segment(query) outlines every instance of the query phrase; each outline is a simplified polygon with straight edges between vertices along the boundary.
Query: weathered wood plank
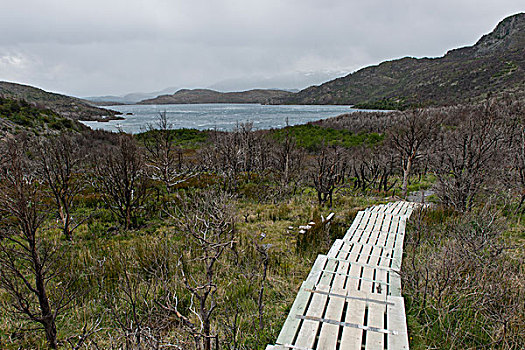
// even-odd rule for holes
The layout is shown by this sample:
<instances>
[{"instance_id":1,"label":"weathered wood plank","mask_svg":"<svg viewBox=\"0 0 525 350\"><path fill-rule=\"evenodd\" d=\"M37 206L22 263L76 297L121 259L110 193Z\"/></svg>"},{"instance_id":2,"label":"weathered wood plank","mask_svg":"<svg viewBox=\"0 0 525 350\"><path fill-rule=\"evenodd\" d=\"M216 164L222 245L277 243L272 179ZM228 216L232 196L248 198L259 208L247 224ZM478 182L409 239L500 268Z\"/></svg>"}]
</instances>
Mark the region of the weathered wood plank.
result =
<instances>
[{"instance_id":1,"label":"weathered wood plank","mask_svg":"<svg viewBox=\"0 0 525 350\"><path fill-rule=\"evenodd\" d=\"M321 274L324 269L325 271L325 266L328 260L327 260L326 256L322 255L319 255L314 263L314 264L305 282L307 285L312 287L316 285L321 277Z\"/></svg>"},{"instance_id":2,"label":"weathered wood plank","mask_svg":"<svg viewBox=\"0 0 525 350\"><path fill-rule=\"evenodd\" d=\"M313 348L319 330L322 325L318 322L309 320L304 320L300 329L298 335L297 339L294 345L301 347ZM324 313L327 306L328 296L324 294L314 293L312 300L308 308L305 316L318 317L323 317ZM331 289L328 285L318 285L316 288L316 290L327 292Z\"/></svg>"},{"instance_id":3,"label":"weathered wood plank","mask_svg":"<svg viewBox=\"0 0 525 350\"><path fill-rule=\"evenodd\" d=\"M384 320L386 311L386 305L382 305L373 303L368 303L368 313L367 326L375 328L379 330L384 330L386 327ZM368 331L366 338L366 349L374 350L377 349L384 349L384 345L386 333L375 331Z\"/></svg>"},{"instance_id":4,"label":"weathered wood plank","mask_svg":"<svg viewBox=\"0 0 525 350\"><path fill-rule=\"evenodd\" d=\"M408 335L406 323L404 300L402 297L389 297L388 300L396 304L394 305L387 305L387 328L392 331L397 332L394 334L388 334L388 349L396 350L399 349L409 349Z\"/></svg>"},{"instance_id":5,"label":"weathered wood plank","mask_svg":"<svg viewBox=\"0 0 525 350\"><path fill-rule=\"evenodd\" d=\"M353 327L344 327L343 330L341 340L341 349L356 350L361 350L363 331L362 329ZM362 325L364 322L366 303L362 301L356 300L348 300L346 305L346 309L345 322L353 324Z\"/></svg>"},{"instance_id":6,"label":"weathered wood plank","mask_svg":"<svg viewBox=\"0 0 525 350\"><path fill-rule=\"evenodd\" d=\"M308 304L313 294L306 292L301 288L299 291L281 331L277 339L277 344L292 344L298 332L301 320L297 319L296 315L301 315L305 314L307 304Z\"/></svg>"},{"instance_id":7,"label":"weathered wood plank","mask_svg":"<svg viewBox=\"0 0 525 350\"><path fill-rule=\"evenodd\" d=\"M337 345L337 339L339 332L340 326L332 324L324 324L321 330L317 347L318 349L335 350ZM341 320L346 299L339 297L330 297L326 311L325 318L336 320ZM334 283L330 291L330 293L345 295L346 291L343 287L345 283L345 277L339 275L334 279ZM340 265L348 265L347 263L343 263ZM342 271L344 272L344 266L342 266Z\"/></svg>"}]
</instances>

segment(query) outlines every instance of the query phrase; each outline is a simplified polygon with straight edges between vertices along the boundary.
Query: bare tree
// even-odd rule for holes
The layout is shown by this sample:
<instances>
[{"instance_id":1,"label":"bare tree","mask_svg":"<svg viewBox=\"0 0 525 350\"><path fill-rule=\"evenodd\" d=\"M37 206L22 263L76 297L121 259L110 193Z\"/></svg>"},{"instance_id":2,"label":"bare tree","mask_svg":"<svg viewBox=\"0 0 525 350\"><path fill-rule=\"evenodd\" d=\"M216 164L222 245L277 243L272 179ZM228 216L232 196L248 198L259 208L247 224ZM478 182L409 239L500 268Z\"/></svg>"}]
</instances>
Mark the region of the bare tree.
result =
<instances>
[{"instance_id":1,"label":"bare tree","mask_svg":"<svg viewBox=\"0 0 525 350\"><path fill-rule=\"evenodd\" d=\"M275 143L273 147L274 166L277 171L282 186L287 186L293 177L300 171L300 167L304 157L303 153L297 145L295 138L290 133L288 128L284 130L285 134L283 139Z\"/></svg>"},{"instance_id":2,"label":"bare tree","mask_svg":"<svg viewBox=\"0 0 525 350\"><path fill-rule=\"evenodd\" d=\"M350 172L354 179L354 189L365 191L370 188L374 188L380 191L389 191L395 186L396 182L390 180L396 169L396 161L395 157L392 153L390 148L382 146L372 148L365 146L350 150L349 158Z\"/></svg>"},{"instance_id":3,"label":"bare tree","mask_svg":"<svg viewBox=\"0 0 525 350\"><path fill-rule=\"evenodd\" d=\"M264 293L267 276L268 269L269 265L269 249L271 246L271 244L260 244L255 241L254 244L256 250L259 254L262 266L261 279L257 301L257 306L259 322L259 330L262 331L264 324ZM261 236L261 240L265 237Z\"/></svg>"},{"instance_id":4,"label":"bare tree","mask_svg":"<svg viewBox=\"0 0 525 350\"><path fill-rule=\"evenodd\" d=\"M253 123L250 122L246 123L240 123L232 132L214 132L212 138L212 143L201 152L203 164L209 169L217 172L224 177L224 188L230 190L236 188L241 175L249 176L256 171L263 173L267 171L270 164L271 145L261 132L257 132L253 130Z\"/></svg>"},{"instance_id":5,"label":"bare tree","mask_svg":"<svg viewBox=\"0 0 525 350\"><path fill-rule=\"evenodd\" d=\"M346 163L339 148L335 146L331 147L322 147L315 160L315 165L312 171L311 176L313 180L314 188L316 189L319 206L329 201L329 207L331 207L333 203L333 193L337 185L343 182L346 169Z\"/></svg>"},{"instance_id":6,"label":"bare tree","mask_svg":"<svg viewBox=\"0 0 525 350\"><path fill-rule=\"evenodd\" d=\"M72 208L74 199L85 187L84 181L82 177L85 155L80 146L80 139L68 134L62 134L53 138L41 140L37 148L39 164L43 179L52 192L54 200L62 225L62 230L66 239L71 240L73 231L84 221L82 220L73 223L72 212Z\"/></svg>"},{"instance_id":7,"label":"bare tree","mask_svg":"<svg viewBox=\"0 0 525 350\"><path fill-rule=\"evenodd\" d=\"M176 145L175 133L172 129L172 125L168 121L166 112L160 113L156 124L148 125L147 130L143 138L146 151L145 158L145 163L147 167L151 169L151 175L154 180L159 180L163 182L168 193L170 193L173 186L184 182L195 175L191 170L184 167L183 162L183 153L181 148Z\"/></svg>"},{"instance_id":8,"label":"bare tree","mask_svg":"<svg viewBox=\"0 0 525 350\"><path fill-rule=\"evenodd\" d=\"M516 148L516 151L514 161L514 165L519 185L521 187L520 192L521 197L519 202L518 209L520 209L525 201L525 125L522 125L520 129L520 134L519 143Z\"/></svg>"},{"instance_id":9,"label":"bare tree","mask_svg":"<svg viewBox=\"0 0 525 350\"><path fill-rule=\"evenodd\" d=\"M503 106L509 115L508 119L511 126L511 132L505 134L507 142L507 150L505 153L509 155L505 161L511 165L511 169L502 168L504 177L507 181L507 185L518 193L520 199L517 209L519 211L525 202L525 104L519 100L510 100Z\"/></svg>"},{"instance_id":10,"label":"bare tree","mask_svg":"<svg viewBox=\"0 0 525 350\"><path fill-rule=\"evenodd\" d=\"M416 109L402 113L396 126L390 129L390 140L393 147L397 152L401 161L403 172L403 181L402 186L403 198L407 197L407 191L409 179L414 163L420 158L424 156L426 151L425 147L432 138L436 123L429 115L429 113L420 109Z\"/></svg>"},{"instance_id":11,"label":"bare tree","mask_svg":"<svg viewBox=\"0 0 525 350\"><path fill-rule=\"evenodd\" d=\"M102 297L109 316L117 335L113 342L116 346L131 350L140 350L168 348L170 344L164 340L161 334L160 327L156 322L156 318L162 315L153 300L157 285L162 281L155 278L145 278L140 273L144 271L137 262L138 258L136 249L145 249L141 245L126 250L119 248L110 259L105 260L99 275L104 276L110 276L114 278L100 278L100 288L103 292ZM119 267L120 274L107 273L106 269L111 270L116 269L115 265Z\"/></svg>"},{"instance_id":12,"label":"bare tree","mask_svg":"<svg viewBox=\"0 0 525 350\"><path fill-rule=\"evenodd\" d=\"M180 212L177 220L181 229L188 234L186 247L179 260L180 274L185 288L190 294L191 303L188 310L193 316L188 317L178 310L177 298L174 294L171 299L176 301L163 305L166 309L170 310L173 314L178 316L185 328L191 333L195 340L197 349L212 350L212 338L218 345L218 335L212 333L212 320L213 314L217 307L217 271L223 255L226 249L234 244L234 220L231 207L227 197L223 194L212 192L207 192L197 198L192 199L193 205L185 208Z\"/></svg>"},{"instance_id":13,"label":"bare tree","mask_svg":"<svg viewBox=\"0 0 525 350\"><path fill-rule=\"evenodd\" d=\"M436 188L438 195L443 202L461 211L466 211L471 207L475 197L494 172L496 165L497 156L501 151L506 130L504 120L497 110L492 110L492 105L488 103L487 105L478 107L461 107L452 112L459 125L454 127L444 128L437 142L437 149L433 156L433 167L438 180Z\"/></svg>"},{"instance_id":14,"label":"bare tree","mask_svg":"<svg viewBox=\"0 0 525 350\"><path fill-rule=\"evenodd\" d=\"M96 159L93 160L95 168L95 185L101 193L104 200L112 211L124 222L124 228L127 229L131 227L136 217L137 210L140 209L147 195L147 178L143 160L140 150L132 136L127 134L121 133L117 139L117 145L114 147L105 146L100 153L96 153Z\"/></svg>"},{"instance_id":15,"label":"bare tree","mask_svg":"<svg viewBox=\"0 0 525 350\"><path fill-rule=\"evenodd\" d=\"M11 298L11 306L15 313L24 316L31 321L39 324L44 330L48 346L54 349L58 347L56 320L61 311L71 300L71 295L67 294L67 282L62 286L53 282L59 274L54 265L58 249L53 241L45 241L42 237L41 228L47 216L46 195L44 186L39 182L34 170L36 166L30 162L26 155L28 148L24 141L10 140L3 152L3 156L0 172L0 212L1 226L3 230L0 240L0 284Z\"/></svg>"}]
</instances>

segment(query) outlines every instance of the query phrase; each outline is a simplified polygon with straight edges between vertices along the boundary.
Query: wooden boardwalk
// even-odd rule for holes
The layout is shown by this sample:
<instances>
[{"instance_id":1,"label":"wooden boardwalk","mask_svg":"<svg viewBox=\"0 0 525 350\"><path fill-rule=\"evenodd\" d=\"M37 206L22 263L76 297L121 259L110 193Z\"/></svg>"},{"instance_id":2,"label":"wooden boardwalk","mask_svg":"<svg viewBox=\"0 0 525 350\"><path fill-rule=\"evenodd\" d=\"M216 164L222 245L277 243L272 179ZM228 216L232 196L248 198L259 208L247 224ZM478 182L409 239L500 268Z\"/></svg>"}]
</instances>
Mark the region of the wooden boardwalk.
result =
<instances>
[{"instance_id":1,"label":"wooden boardwalk","mask_svg":"<svg viewBox=\"0 0 525 350\"><path fill-rule=\"evenodd\" d=\"M303 350L312 349L340 350L353 349L409 349L405 314L404 301L401 295L401 280L398 272L401 266L405 224L413 209L413 203L405 202L395 202L387 204L375 206L359 212L343 239L336 240L327 255L319 255L307 279L303 282L275 345L268 345L266 350L297 349Z\"/></svg>"}]
</instances>

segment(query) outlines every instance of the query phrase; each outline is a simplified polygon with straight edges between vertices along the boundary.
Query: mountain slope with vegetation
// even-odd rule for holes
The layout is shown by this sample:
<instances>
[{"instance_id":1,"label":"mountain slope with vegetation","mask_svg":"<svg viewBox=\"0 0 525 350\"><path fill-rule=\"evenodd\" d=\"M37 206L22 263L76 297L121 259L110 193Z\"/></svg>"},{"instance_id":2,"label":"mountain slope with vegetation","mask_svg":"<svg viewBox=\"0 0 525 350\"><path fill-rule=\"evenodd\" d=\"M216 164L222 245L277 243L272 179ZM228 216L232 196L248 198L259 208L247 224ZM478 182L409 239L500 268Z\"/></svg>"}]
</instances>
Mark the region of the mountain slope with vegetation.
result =
<instances>
[{"instance_id":1,"label":"mountain slope with vegetation","mask_svg":"<svg viewBox=\"0 0 525 350\"><path fill-rule=\"evenodd\" d=\"M118 112L97 107L84 100L64 95L47 92L41 89L30 86L15 83L0 81L0 97L19 100L23 100L39 108L49 109L57 113L61 116L75 120L89 120L114 119Z\"/></svg>"},{"instance_id":2,"label":"mountain slope with vegetation","mask_svg":"<svg viewBox=\"0 0 525 350\"><path fill-rule=\"evenodd\" d=\"M417 58L407 57L382 63L376 66L366 67L346 76L328 82L318 86L309 87L288 98L271 99L271 104L351 104L368 108L403 108L415 105L447 105L480 101L491 95L500 95L506 93L511 93L525 97L525 13L519 13L505 19L498 24L494 31L484 36L473 46L456 49L439 58Z\"/></svg>"},{"instance_id":3,"label":"mountain slope with vegetation","mask_svg":"<svg viewBox=\"0 0 525 350\"><path fill-rule=\"evenodd\" d=\"M9 134L14 134L22 130L37 134L41 133L48 134L56 133L64 131L80 131L86 127L77 121L64 117L49 109L41 108L36 107L25 101L5 98L0 97L0 137Z\"/></svg>"},{"instance_id":4,"label":"mountain slope with vegetation","mask_svg":"<svg viewBox=\"0 0 525 350\"><path fill-rule=\"evenodd\" d=\"M222 92L206 89L195 89L191 90L187 89L182 89L171 95L162 95L155 98L141 101L140 104L191 104L214 103L254 103L263 104L272 99L290 98L294 94L290 92L281 90L271 90L257 89L239 92Z\"/></svg>"}]
</instances>

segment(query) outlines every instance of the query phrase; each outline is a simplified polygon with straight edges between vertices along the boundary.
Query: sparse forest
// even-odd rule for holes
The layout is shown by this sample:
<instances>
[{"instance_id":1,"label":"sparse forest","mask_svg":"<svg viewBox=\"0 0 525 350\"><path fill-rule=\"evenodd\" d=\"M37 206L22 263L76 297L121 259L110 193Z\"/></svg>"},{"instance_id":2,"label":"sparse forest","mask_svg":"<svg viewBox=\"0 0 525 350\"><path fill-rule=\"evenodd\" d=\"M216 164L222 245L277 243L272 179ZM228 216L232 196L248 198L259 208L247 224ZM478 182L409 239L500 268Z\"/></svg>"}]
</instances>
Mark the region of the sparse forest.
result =
<instances>
[{"instance_id":1,"label":"sparse forest","mask_svg":"<svg viewBox=\"0 0 525 350\"><path fill-rule=\"evenodd\" d=\"M357 211L370 205L407 197L433 205L412 215L407 231L402 276L410 341L412 349L524 349L525 341L525 103L509 96L474 105L418 109L390 112L359 112L304 125L275 130L254 130L252 124L239 124L232 132L173 130L164 114L142 134L110 133L69 126L48 111L17 102L0 101L12 123L25 127L38 124L39 129L20 128L15 132L6 132L0 141L0 349L60 348L69 349L263 349L276 339L298 289L318 253L326 252L334 240L343 236ZM300 233L299 226L313 221L316 227L307 234ZM322 219L332 212L336 215L330 226L322 227Z\"/></svg>"}]
</instances>

